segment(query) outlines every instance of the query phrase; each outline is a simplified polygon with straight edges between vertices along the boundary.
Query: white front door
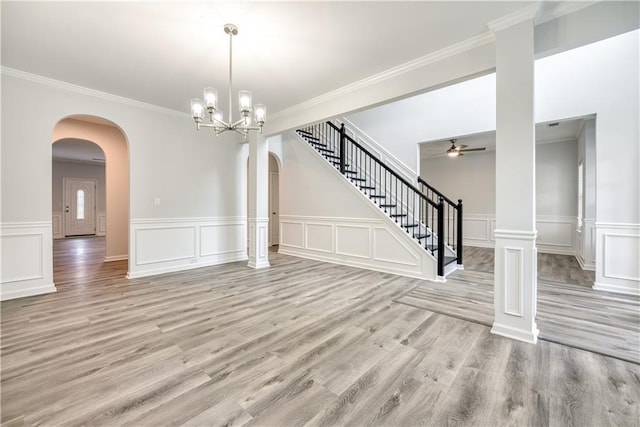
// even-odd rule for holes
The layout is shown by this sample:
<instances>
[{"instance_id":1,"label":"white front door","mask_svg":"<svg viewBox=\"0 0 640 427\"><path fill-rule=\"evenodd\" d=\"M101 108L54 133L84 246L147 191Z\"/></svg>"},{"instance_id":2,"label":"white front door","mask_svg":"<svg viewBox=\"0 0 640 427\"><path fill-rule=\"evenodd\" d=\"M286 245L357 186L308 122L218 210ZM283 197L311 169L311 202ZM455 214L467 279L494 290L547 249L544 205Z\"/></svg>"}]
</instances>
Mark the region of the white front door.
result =
<instances>
[{"instance_id":1,"label":"white front door","mask_svg":"<svg viewBox=\"0 0 640 427\"><path fill-rule=\"evenodd\" d=\"M269 220L270 232L270 245L279 245L279 174L271 172L270 175L269 207L271 215Z\"/></svg>"},{"instance_id":2,"label":"white front door","mask_svg":"<svg viewBox=\"0 0 640 427\"><path fill-rule=\"evenodd\" d=\"M65 236L91 235L95 235L95 203L96 181L91 179L64 178L65 220Z\"/></svg>"}]
</instances>

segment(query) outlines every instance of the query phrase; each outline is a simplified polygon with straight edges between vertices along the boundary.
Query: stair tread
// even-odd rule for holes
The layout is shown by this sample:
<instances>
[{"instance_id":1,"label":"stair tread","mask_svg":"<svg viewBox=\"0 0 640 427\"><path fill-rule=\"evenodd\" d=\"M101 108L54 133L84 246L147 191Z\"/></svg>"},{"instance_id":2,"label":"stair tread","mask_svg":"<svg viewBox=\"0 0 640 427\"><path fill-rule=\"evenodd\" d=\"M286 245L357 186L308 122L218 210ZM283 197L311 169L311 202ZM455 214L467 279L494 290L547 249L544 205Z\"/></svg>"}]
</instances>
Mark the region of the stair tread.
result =
<instances>
[{"instance_id":1,"label":"stair tread","mask_svg":"<svg viewBox=\"0 0 640 427\"><path fill-rule=\"evenodd\" d=\"M377 187L371 186L369 186L363 185L359 187L362 189L374 189Z\"/></svg>"},{"instance_id":2,"label":"stair tread","mask_svg":"<svg viewBox=\"0 0 640 427\"><path fill-rule=\"evenodd\" d=\"M328 148L324 148L321 146L317 147L316 146L316 150L323 152L332 153L334 153L334 151ZM323 146L326 147L326 146L327 145Z\"/></svg>"},{"instance_id":3,"label":"stair tread","mask_svg":"<svg viewBox=\"0 0 640 427\"><path fill-rule=\"evenodd\" d=\"M339 161L340 157L335 155L325 154L325 157L329 158L338 159Z\"/></svg>"},{"instance_id":4,"label":"stair tread","mask_svg":"<svg viewBox=\"0 0 640 427\"><path fill-rule=\"evenodd\" d=\"M386 196L382 195L369 195L370 198L377 198L382 199L386 198Z\"/></svg>"},{"instance_id":5,"label":"stair tread","mask_svg":"<svg viewBox=\"0 0 640 427\"><path fill-rule=\"evenodd\" d=\"M431 237L431 234L419 234L412 236L417 239L422 239Z\"/></svg>"},{"instance_id":6,"label":"stair tread","mask_svg":"<svg viewBox=\"0 0 640 427\"><path fill-rule=\"evenodd\" d=\"M418 223L415 223L411 224L402 224L403 227L408 228L412 228L419 227L419 224Z\"/></svg>"},{"instance_id":7,"label":"stair tread","mask_svg":"<svg viewBox=\"0 0 640 427\"><path fill-rule=\"evenodd\" d=\"M364 182L367 180L364 178L354 177L350 177L348 178L352 180L353 181L357 181Z\"/></svg>"},{"instance_id":8,"label":"stair tread","mask_svg":"<svg viewBox=\"0 0 640 427\"><path fill-rule=\"evenodd\" d=\"M381 204L380 207L385 208L394 208L398 206L395 204Z\"/></svg>"},{"instance_id":9,"label":"stair tread","mask_svg":"<svg viewBox=\"0 0 640 427\"><path fill-rule=\"evenodd\" d=\"M393 218L400 217L405 217L408 215L406 214L390 214L389 216Z\"/></svg>"}]
</instances>

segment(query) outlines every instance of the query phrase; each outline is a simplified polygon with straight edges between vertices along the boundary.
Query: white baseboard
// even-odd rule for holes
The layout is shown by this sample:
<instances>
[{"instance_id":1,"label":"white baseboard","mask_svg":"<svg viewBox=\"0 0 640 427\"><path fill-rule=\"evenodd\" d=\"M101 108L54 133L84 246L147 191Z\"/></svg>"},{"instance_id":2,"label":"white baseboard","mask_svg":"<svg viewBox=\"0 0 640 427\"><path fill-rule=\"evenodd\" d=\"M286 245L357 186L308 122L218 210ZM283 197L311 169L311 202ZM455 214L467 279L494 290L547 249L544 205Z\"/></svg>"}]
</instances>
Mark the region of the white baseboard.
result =
<instances>
[{"instance_id":1,"label":"white baseboard","mask_svg":"<svg viewBox=\"0 0 640 427\"><path fill-rule=\"evenodd\" d=\"M110 262L119 261L128 260L128 255L126 254L122 255L108 256L105 256L104 261L105 262Z\"/></svg>"},{"instance_id":2,"label":"white baseboard","mask_svg":"<svg viewBox=\"0 0 640 427\"><path fill-rule=\"evenodd\" d=\"M630 286L611 284L610 283L594 282L592 289L599 291L603 291L622 294L626 294L631 295L640 296L640 287L636 286Z\"/></svg>"},{"instance_id":3,"label":"white baseboard","mask_svg":"<svg viewBox=\"0 0 640 427\"><path fill-rule=\"evenodd\" d=\"M46 286L23 288L8 291L0 290L0 301L2 301L20 298L33 296L50 293L57 292L57 289L53 283L49 284L51 285Z\"/></svg>"},{"instance_id":4,"label":"white baseboard","mask_svg":"<svg viewBox=\"0 0 640 427\"><path fill-rule=\"evenodd\" d=\"M133 279L157 275L201 268L213 266L232 262L247 261L249 257L245 255L244 257L240 257L230 258L208 262L199 263L183 265L172 267L163 267L136 272L128 272L126 276L129 279Z\"/></svg>"},{"instance_id":5,"label":"white baseboard","mask_svg":"<svg viewBox=\"0 0 640 427\"><path fill-rule=\"evenodd\" d=\"M491 330L491 333L502 336L512 339L521 341L532 344L536 344L539 332L539 329L534 332L517 329L504 325L494 323Z\"/></svg>"}]
</instances>

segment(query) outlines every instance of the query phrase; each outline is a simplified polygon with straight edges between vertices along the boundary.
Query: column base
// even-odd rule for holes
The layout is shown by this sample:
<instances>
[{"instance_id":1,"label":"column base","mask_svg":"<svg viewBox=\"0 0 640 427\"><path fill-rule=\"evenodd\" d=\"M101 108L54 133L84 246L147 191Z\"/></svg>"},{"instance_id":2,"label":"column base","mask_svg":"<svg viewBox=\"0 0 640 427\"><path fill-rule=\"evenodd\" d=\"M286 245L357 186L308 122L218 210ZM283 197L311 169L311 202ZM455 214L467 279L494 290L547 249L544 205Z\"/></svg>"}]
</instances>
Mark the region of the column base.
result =
<instances>
[{"instance_id":1,"label":"column base","mask_svg":"<svg viewBox=\"0 0 640 427\"><path fill-rule=\"evenodd\" d=\"M270 266L268 259L268 226L269 222L268 218L260 218L258 219L250 218L248 222L249 228L249 258L248 267L257 269L261 268L265 268Z\"/></svg>"},{"instance_id":2,"label":"column base","mask_svg":"<svg viewBox=\"0 0 640 427\"><path fill-rule=\"evenodd\" d=\"M533 324L534 330L524 330L515 328L505 325L498 324L494 322L493 327L492 325L491 333L513 339L533 344L536 344L539 332L539 331L535 323Z\"/></svg>"},{"instance_id":3,"label":"column base","mask_svg":"<svg viewBox=\"0 0 640 427\"><path fill-rule=\"evenodd\" d=\"M538 329L535 321L537 308L537 252L535 244L536 236L536 231L512 230L495 230L494 234L496 243L495 252L494 306L495 314L493 326L491 332L499 335L533 344L537 343Z\"/></svg>"}]
</instances>

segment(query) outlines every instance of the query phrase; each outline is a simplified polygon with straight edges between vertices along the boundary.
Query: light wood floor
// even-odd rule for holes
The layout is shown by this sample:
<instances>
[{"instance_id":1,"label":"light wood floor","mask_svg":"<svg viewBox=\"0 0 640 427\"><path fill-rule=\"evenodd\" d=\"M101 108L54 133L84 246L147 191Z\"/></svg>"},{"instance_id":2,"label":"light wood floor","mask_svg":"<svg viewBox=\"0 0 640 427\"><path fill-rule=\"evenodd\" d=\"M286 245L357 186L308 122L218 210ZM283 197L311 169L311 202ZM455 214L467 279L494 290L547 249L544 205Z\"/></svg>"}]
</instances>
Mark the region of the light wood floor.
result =
<instances>
[{"instance_id":1,"label":"light wood floor","mask_svg":"<svg viewBox=\"0 0 640 427\"><path fill-rule=\"evenodd\" d=\"M55 277L59 293L1 302L1 421L6 425L229 425L294 426L302 425L411 426L415 425L526 426L638 426L640 393L640 366L617 359L544 341L535 346L491 335L487 326L392 302L419 283L414 279L273 254L270 269L251 270L242 262L135 280L124 279L125 263L99 263L101 239L55 241ZM75 253L79 251L88 263L77 265Z\"/></svg>"},{"instance_id":2,"label":"light wood floor","mask_svg":"<svg viewBox=\"0 0 640 427\"><path fill-rule=\"evenodd\" d=\"M592 290L594 272L582 271L574 257L563 255L538 254L538 301L536 322L540 332L539 338L619 358L640 364L640 297ZM493 266L493 249L481 248L465 248L465 270L456 272L449 276L446 283L422 282L409 292L395 301L481 323L490 326L494 319L493 294L494 283Z\"/></svg>"}]
</instances>

